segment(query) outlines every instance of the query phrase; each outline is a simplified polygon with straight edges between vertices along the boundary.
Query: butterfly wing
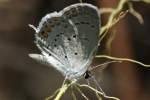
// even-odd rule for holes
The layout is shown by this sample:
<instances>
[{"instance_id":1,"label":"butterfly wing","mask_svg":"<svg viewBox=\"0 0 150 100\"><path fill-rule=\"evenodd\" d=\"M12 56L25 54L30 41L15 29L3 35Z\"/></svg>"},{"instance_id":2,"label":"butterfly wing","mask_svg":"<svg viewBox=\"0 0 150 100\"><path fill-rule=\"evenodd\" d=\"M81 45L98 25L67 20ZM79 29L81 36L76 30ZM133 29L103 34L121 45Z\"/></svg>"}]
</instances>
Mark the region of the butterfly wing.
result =
<instances>
[{"instance_id":1,"label":"butterfly wing","mask_svg":"<svg viewBox=\"0 0 150 100\"><path fill-rule=\"evenodd\" d=\"M64 34L65 30L68 30L63 28L66 27L71 27L71 25L63 18L61 13L54 12L54 13L47 14L46 16L42 18L41 22L39 24L38 29L37 27L36 32L37 34L35 35L36 39L35 42L37 46L42 52L42 53L46 58L48 62L49 63L64 75L70 70L68 68L69 64L69 63L66 56L65 46L64 43L65 43L64 38L66 38L66 36Z\"/></svg>"},{"instance_id":2,"label":"butterfly wing","mask_svg":"<svg viewBox=\"0 0 150 100\"><path fill-rule=\"evenodd\" d=\"M99 37L98 39L99 34L100 22L100 17L98 13L98 9L96 7L89 4L83 4L79 3L81 4L76 4L66 8L62 11L63 13L63 17L66 19L68 19L69 23L73 26L75 33L72 38L74 39L75 38L74 44L76 45L74 46L73 47L71 43L68 50L68 55L70 55L71 56L69 60L69 62L71 62L74 71L78 72L78 75L85 73L85 72L89 66L93 58L98 47L98 45Z\"/></svg>"},{"instance_id":3,"label":"butterfly wing","mask_svg":"<svg viewBox=\"0 0 150 100\"><path fill-rule=\"evenodd\" d=\"M68 7L58 13L56 12L46 15L41 21L37 29L36 30L36 41L35 41L38 47L42 52L42 54L46 56L47 59L54 58L52 59L57 61L48 61L57 69L62 73L70 78L70 79L79 77L83 74L84 74L87 69L89 64L91 63L91 59L93 59L94 55L94 53L96 50L98 46L98 37L100 24L99 23L99 17L98 13L97 8L91 5L86 3L82 4L78 3L80 4L75 4ZM61 64L54 64L56 63L60 62L59 63Z\"/></svg>"}]
</instances>

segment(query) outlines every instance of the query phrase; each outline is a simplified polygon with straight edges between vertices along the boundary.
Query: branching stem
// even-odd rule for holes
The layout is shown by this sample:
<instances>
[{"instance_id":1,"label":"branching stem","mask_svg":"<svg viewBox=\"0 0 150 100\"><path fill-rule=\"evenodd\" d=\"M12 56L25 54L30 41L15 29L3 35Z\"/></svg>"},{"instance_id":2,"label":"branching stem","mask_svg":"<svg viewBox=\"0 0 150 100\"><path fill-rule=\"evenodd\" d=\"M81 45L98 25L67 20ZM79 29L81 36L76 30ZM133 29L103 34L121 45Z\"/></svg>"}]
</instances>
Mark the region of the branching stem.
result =
<instances>
[{"instance_id":1,"label":"branching stem","mask_svg":"<svg viewBox=\"0 0 150 100\"><path fill-rule=\"evenodd\" d=\"M77 81L75 80L71 80L73 81L68 82L68 80L66 80L60 89L54 100L60 100L60 99L71 85Z\"/></svg>"}]
</instances>

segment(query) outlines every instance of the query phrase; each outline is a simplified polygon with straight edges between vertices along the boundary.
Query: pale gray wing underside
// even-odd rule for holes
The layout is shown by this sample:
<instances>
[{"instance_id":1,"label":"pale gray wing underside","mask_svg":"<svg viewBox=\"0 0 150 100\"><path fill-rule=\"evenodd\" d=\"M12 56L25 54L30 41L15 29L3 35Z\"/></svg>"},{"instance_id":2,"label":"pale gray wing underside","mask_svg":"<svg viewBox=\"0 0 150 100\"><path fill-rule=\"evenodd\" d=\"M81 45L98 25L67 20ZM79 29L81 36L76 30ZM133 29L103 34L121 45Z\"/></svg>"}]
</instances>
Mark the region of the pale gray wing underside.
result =
<instances>
[{"instance_id":1,"label":"pale gray wing underside","mask_svg":"<svg viewBox=\"0 0 150 100\"><path fill-rule=\"evenodd\" d=\"M98 12L96 7L86 3L82 4L81 3L79 4L75 4L65 8L65 9L57 13L57 12L52 13L47 15L43 18L42 19L37 29L36 30L36 41L35 41L37 45L42 52L47 58L52 57L54 61L55 60L60 63L58 66L52 62L50 62L55 68L65 75L69 75L70 78L73 78L78 77L85 73L87 69L89 64L91 63L91 59L93 59L94 55L95 52L98 46L98 37L100 24L99 21L99 17Z\"/></svg>"}]
</instances>

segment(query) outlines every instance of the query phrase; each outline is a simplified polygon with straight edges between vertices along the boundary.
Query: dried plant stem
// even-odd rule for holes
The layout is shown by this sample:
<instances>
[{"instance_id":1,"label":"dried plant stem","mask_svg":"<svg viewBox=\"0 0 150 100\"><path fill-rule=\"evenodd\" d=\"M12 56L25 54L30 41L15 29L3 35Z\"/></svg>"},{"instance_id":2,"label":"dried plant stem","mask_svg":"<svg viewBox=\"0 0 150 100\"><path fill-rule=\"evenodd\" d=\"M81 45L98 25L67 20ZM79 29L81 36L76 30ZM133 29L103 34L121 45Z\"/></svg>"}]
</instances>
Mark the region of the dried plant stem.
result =
<instances>
[{"instance_id":1,"label":"dried plant stem","mask_svg":"<svg viewBox=\"0 0 150 100\"><path fill-rule=\"evenodd\" d=\"M102 100L102 98L96 91L96 97L99 99L97 100Z\"/></svg>"},{"instance_id":2,"label":"dried plant stem","mask_svg":"<svg viewBox=\"0 0 150 100\"><path fill-rule=\"evenodd\" d=\"M58 93L60 89L57 89L53 94L53 95L47 97L45 100L50 100Z\"/></svg>"},{"instance_id":3,"label":"dried plant stem","mask_svg":"<svg viewBox=\"0 0 150 100\"><path fill-rule=\"evenodd\" d=\"M102 9L101 7L100 11L102 11L102 15L104 13L110 13L109 19L108 20L105 26L102 27L100 33L100 40L102 40L105 36L110 28L114 25L117 23L115 22L114 21L114 20L117 14L119 14L122 10L125 4L128 3L129 5L129 9L131 14L132 14L138 19L140 23L143 23L144 22L142 17L138 12L134 10L131 3L130 2L130 0L119 0L121 1L119 2L117 7L115 8L104 8ZM146 3L150 3L150 0L141 0L142 1ZM141 1L139 0L131 0L132 1L137 2ZM120 19L121 18L117 19L120 20Z\"/></svg>"},{"instance_id":4,"label":"dried plant stem","mask_svg":"<svg viewBox=\"0 0 150 100\"><path fill-rule=\"evenodd\" d=\"M136 18L137 18L140 24L144 24L144 20L141 14L138 12L133 8L133 4L130 2L128 2L129 10L130 13Z\"/></svg>"},{"instance_id":5,"label":"dried plant stem","mask_svg":"<svg viewBox=\"0 0 150 100\"><path fill-rule=\"evenodd\" d=\"M112 8L100 8L100 14L111 13L115 10Z\"/></svg>"},{"instance_id":6,"label":"dried plant stem","mask_svg":"<svg viewBox=\"0 0 150 100\"><path fill-rule=\"evenodd\" d=\"M121 63L123 61L118 61L114 60L112 61L108 61L98 65L92 67L88 70L90 71L97 70L95 69L100 68L102 70L106 68L108 64L115 63Z\"/></svg>"},{"instance_id":7,"label":"dried plant stem","mask_svg":"<svg viewBox=\"0 0 150 100\"><path fill-rule=\"evenodd\" d=\"M99 42L101 42L108 32L108 30L118 22L119 22L119 20L123 18L127 13L129 11L122 12L122 10L124 6L125 2L126 4L128 0L120 0L120 1L116 9L113 9L109 17L107 24L101 28L100 34L100 38ZM117 18L116 19L116 15L117 15L120 14Z\"/></svg>"},{"instance_id":8,"label":"dried plant stem","mask_svg":"<svg viewBox=\"0 0 150 100\"><path fill-rule=\"evenodd\" d=\"M148 3L150 3L150 0L143 0L143 2Z\"/></svg>"},{"instance_id":9,"label":"dried plant stem","mask_svg":"<svg viewBox=\"0 0 150 100\"><path fill-rule=\"evenodd\" d=\"M75 87L78 91L85 99L85 100L89 100L89 99L81 90L78 86L79 85L75 86Z\"/></svg>"},{"instance_id":10,"label":"dried plant stem","mask_svg":"<svg viewBox=\"0 0 150 100\"><path fill-rule=\"evenodd\" d=\"M73 80L68 82L68 80L66 80L60 89L54 100L60 100L60 99L64 94L70 86L76 82L76 80Z\"/></svg>"},{"instance_id":11,"label":"dried plant stem","mask_svg":"<svg viewBox=\"0 0 150 100\"><path fill-rule=\"evenodd\" d=\"M92 87L85 84L81 84L83 85L79 84L77 85L81 88L82 87L90 88L89 89L102 96L107 99L108 99L121 100L119 99L118 98L105 95L101 92L97 90Z\"/></svg>"},{"instance_id":12,"label":"dried plant stem","mask_svg":"<svg viewBox=\"0 0 150 100\"><path fill-rule=\"evenodd\" d=\"M73 99L73 100L77 100L76 96L72 88L71 92Z\"/></svg>"},{"instance_id":13,"label":"dried plant stem","mask_svg":"<svg viewBox=\"0 0 150 100\"><path fill-rule=\"evenodd\" d=\"M100 36L101 34L102 36L105 32L107 30L111 27L115 17L117 17L115 16L121 12L124 5L128 0L120 0L120 1L116 9L113 9L113 10L109 17L107 24L101 28Z\"/></svg>"},{"instance_id":14,"label":"dried plant stem","mask_svg":"<svg viewBox=\"0 0 150 100\"><path fill-rule=\"evenodd\" d=\"M145 67L150 67L150 65L145 64L141 62L131 59L127 58L115 57L107 55L98 55L95 57L100 58L105 58L113 60L122 61L126 61L138 64Z\"/></svg>"}]
</instances>

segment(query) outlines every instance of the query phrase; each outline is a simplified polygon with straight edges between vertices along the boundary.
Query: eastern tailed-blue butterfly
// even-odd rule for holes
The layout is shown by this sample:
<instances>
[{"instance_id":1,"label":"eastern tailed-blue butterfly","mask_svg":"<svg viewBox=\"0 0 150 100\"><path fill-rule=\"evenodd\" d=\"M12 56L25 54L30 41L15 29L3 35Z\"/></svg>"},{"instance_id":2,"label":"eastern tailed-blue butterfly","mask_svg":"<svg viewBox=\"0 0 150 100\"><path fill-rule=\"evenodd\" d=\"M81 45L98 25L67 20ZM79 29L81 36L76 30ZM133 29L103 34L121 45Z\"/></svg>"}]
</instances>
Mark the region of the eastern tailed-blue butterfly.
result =
<instances>
[{"instance_id":1,"label":"eastern tailed-blue butterfly","mask_svg":"<svg viewBox=\"0 0 150 100\"><path fill-rule=\"evenodd\" d=\"M99 38L100 18L98 11L98 8L90 4L84 3L78 3L72 5L65 8L61 11L59 12L55 12L48 14L44 17L42 19L37 28L32 25L29 25L36 31L35 38L35 42L37 46L40 50L42 54L30 54L29 56L37 60L45 63L49 65L51 65L60 72L68 79L77 79L81 77L88 69L95 55L95 53L98 47Z\"/></svg>"}]
</instances>

